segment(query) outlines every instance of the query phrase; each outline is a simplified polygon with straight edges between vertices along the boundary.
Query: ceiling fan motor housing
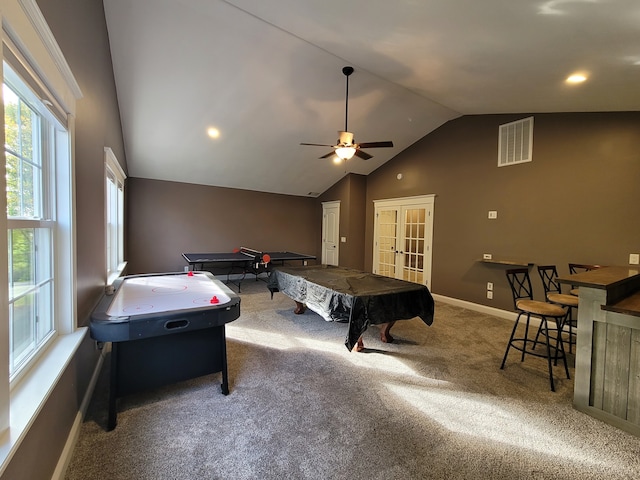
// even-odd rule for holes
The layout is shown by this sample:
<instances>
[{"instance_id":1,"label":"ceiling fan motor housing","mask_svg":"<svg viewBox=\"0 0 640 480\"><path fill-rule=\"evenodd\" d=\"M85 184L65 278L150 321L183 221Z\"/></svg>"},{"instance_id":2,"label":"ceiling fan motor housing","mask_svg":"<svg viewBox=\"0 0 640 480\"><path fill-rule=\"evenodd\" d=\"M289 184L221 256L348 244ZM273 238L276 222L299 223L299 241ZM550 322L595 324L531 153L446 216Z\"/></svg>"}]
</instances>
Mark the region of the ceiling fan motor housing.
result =
<instances>
[{"instance_id":1,"label":"ceiling fan motor housing","mask_svg":"<svg viewBox=\"0 0 640 480\"><path fill-rule=\"evenodd\" d=\"M338 131L339 138L338 143L340 145L352 145L353 143L353 134L349 132L343 131Z\"/></svg>"}]
</instances>

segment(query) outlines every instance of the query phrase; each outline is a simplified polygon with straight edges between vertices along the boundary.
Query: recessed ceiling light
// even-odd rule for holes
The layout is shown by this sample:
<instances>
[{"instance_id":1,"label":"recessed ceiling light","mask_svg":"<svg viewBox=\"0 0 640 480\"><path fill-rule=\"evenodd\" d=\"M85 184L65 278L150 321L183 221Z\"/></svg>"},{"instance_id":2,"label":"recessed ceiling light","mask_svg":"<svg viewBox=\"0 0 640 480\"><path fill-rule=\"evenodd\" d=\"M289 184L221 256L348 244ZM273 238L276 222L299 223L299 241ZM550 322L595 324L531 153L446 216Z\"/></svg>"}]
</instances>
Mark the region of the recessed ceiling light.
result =
<instances>
[{"instance_id":1,"label":"recessed ceiling light","mask_svg":"<svg viewBox=\"0 0 640 480\"><path fill-rule=\"evenodd\" d=\"M217 128L213 127L209 127L207 130L207 132L208 136L215 139L215 138L219 138L220 134L219 130Z\"/></svg>"},{"instance_id":2,"label":"recessed ceiling light","mask_svg":"<svg viewBox=\"0 0 640 480\"><path fill-rule=\"evenodd\" d=\"M587 80L587 76L584 74L580 73L576 73L569 76L565 81L570 84L578 84L583 82Z\"/></svg>"}]
</instances>

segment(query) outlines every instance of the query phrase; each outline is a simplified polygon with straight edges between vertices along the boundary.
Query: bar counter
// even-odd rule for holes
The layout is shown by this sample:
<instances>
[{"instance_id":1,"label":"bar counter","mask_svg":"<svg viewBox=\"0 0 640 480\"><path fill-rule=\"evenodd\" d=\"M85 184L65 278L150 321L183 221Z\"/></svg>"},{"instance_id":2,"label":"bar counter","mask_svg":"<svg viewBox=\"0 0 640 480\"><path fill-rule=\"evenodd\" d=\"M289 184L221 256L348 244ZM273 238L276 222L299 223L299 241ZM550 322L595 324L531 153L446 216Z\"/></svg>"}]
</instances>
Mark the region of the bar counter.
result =
<instances>
[{"instance_id":1,"label":"bar counter","mask_svg":"<svg viewBox=\"0 0 640 480\"><path fill-rule=\"evenodd\" d=\"M576 349L574 396L574 408L640 437L640 269L627 267L604 267L598 269L557 278L561 283L579 287L579 300Z\"/></svg>"}]
</instances>

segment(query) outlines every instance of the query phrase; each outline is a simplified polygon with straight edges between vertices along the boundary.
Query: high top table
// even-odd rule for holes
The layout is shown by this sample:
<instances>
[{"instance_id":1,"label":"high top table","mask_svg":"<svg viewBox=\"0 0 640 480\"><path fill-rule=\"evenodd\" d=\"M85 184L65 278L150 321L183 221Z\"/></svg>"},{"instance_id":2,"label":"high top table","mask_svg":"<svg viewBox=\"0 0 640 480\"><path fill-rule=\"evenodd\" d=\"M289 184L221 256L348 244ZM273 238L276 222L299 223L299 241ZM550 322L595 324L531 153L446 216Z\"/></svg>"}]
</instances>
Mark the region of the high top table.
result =
<instances>
[{"instance_id":1,"label":"high top table","mask_svg":"<svg viewBox=\"0 0 640 480\"><path fill-rule=\"evenodd\" d=\"M574 408L640 437L640 269L625 267L604 267L598 269L557 278L562 283L579 287L579 300L576 347L574 398Z\"/></svg>"}]
</instances>

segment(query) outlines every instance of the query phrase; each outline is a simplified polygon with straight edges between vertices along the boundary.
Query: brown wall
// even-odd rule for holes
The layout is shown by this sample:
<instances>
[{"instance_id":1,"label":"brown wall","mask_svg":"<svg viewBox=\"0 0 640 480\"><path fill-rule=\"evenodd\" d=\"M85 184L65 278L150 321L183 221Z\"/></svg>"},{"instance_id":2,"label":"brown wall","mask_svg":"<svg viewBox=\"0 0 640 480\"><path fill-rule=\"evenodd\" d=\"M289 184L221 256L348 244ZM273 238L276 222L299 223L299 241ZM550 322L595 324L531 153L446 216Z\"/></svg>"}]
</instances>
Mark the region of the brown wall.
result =
<instances>
[{"instance_id":1,"label":"brown wall","mask_svg":"<svg viewBox=\"0 0 640 480\"><path fill-rule=\"evenodd\" d=\"M560 274L567 274L568 262L626 266L629 254L640 252L640 227L635 210L640 202L640 112L534 114L533 162L497 168L498 126L529 115L500 115L466 116L449 122L421 140L367 177L366 270L372 268L373 220L373 200L435 193L432 289L434 293L509 310L513 309L503 267L476 262L485 253L492 253L495 259L506 258L541 264L556 264ZM486 300L486 284L490 280L496 288L493 300ZM532 276L538 297L543 289L535 269ZM497 220L487 220L488 210L498 210ZM403 173L403 180L396 180L397 173Z\"/></svg>"},{"instance_id":2,"label":"brown wall","mask_svg":"<svg viewBox=\"0 0 640 480\"><path fill-rule=\"evenodd\" d=\"M339 237L346 237L347 241L339 244L339 265L344 267L362 270L364 266L365 253L363 248L366 219L366 176L355 174L348 174L326 191L318 198L319 210L319 221L322 221L322 202L335 201L340 201Z\"/></svg>"},{"instance_id":3,"label":"brown wall","mask_svg":"<svg viewBox=\"0 0 640 480\"><path fill-rule=\"evenodd\" d=\"M76 135L75 151L76 155L76 190L77 254L78 274L77 281L79 324L84 324L95 304L97 297L104 288L106 237L104 229L104 147L110 147L123 167L127 171L115 85L103 5L101 0L38 0L38 4L54 35L83 93L83 98L77 102Z\"/></svg>"},{"instance_id":4,"label":"brown wall","mask_svg":"<svg viewBox=\"0 0 640 480\"><path fill-rule=\"evenodd\" d=\"M104 146L111 147L126 171L125 157L103 5L101 0L37 0L38 4L58 43L84 95L77 104L75 150L76 154L76 189L77 301L78 321L79 325L87 325L90 313L104 288L105 266L104 197ZM70 363L3 474L1 479L47 479L51 477L68 436L98 358L98 354L88 335Z\"/></svg>"},{"instance_id":5,"label":"brown wall","mask_svg":"<svg viewBox=\"0 0 640 480\"><path fill-rule=\"evenodd\" d=\"M311 198L257 192L242 190L145 179L131 178L127 186L127 213L128 273L145 273L169 271L182 271L186 264L181 253L228 252L243 246L261 250L290 251L317 255L321 225L316 213L316 200Z\"/></svg>"}]
</instances>

